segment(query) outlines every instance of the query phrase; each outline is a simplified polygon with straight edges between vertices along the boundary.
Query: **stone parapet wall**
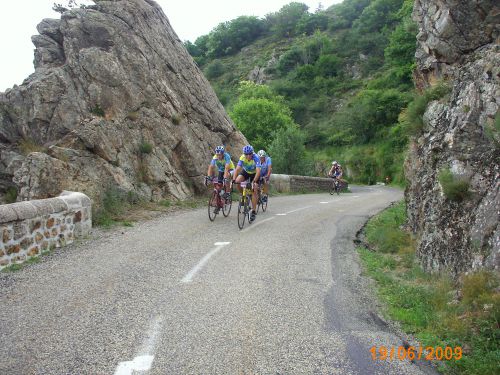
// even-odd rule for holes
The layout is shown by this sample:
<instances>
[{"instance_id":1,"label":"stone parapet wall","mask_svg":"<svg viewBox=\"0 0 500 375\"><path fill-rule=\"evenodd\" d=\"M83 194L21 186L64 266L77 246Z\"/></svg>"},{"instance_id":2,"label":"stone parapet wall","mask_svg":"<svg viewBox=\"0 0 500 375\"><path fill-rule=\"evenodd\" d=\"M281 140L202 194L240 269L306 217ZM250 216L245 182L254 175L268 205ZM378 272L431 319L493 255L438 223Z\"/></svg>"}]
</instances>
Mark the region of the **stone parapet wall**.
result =
<instances>
[{"instance_id":1,"label":"stone parapet wall","mask_svg":"<svg viewBox=\"0 0 500 375\"><path fill-rule=\"evenodd\" d=\"M63 192L59 197L47 199L27 201L4 205L0 205L0 269L16 263L21 263L32 257L35 257L47 251L72 243L76 237L84 236L89 233L92 226L91 215L91 200L84 194L76 192Z\"/></svg>"},{"instance_id":2,"label":"stone parapet wall","mask_svg":"<svg viewBox=\"0 0 500 375\"><path fill-rule=\"evenodd\" d=\"M279 192L301 192L316 191L321 190L326 191L330 190L332 182L330 178L313 177L292 175L276 174L271 174L271 184L274 189ZM343 183L342 188L347 188L347 183Z\"/></svg>"}]
</instances>

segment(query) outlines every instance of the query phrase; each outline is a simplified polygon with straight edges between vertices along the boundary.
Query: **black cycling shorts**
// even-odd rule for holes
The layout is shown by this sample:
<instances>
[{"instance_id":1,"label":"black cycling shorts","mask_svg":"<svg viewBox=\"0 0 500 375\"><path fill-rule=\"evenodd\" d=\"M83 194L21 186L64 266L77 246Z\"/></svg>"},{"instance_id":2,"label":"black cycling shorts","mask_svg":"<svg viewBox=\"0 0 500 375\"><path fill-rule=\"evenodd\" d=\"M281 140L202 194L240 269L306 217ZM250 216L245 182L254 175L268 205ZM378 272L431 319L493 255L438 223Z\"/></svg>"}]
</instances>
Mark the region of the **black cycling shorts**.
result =
<instances>
[{"instance_id":1,"label":"black cycling shorts","mask_svg":"<svg viewBox=\"0 0 500 375\"><path fill-rule=\"evenodd\" d=\"M245 170L243 169L240 173L239 175L243 176L245 179L246 180L250 180L250 182L253 182L254 177L255 179L255 174L250 174Z\"/></svg>"}]
</instances>

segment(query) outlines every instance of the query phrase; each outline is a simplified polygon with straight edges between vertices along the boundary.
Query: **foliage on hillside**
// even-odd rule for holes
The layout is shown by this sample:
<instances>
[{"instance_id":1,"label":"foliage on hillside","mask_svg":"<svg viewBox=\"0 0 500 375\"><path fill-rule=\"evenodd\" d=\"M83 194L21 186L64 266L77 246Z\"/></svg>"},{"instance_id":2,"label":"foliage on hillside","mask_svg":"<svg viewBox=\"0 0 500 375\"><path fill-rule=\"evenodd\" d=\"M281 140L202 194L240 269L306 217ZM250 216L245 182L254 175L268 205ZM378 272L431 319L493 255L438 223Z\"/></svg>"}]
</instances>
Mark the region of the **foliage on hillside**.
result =
<instances>
[{"instance_id":1,"label":"foliage on hillside","mask_svg":"<svg viewBox=\"0 0 500 375\"><path fill-rule=\"evenodd\" d=\"M373 183L388 176L393 181L403 183L402 164L408 133L398 121L400 113L413 101L413 84L412 77L417 29L411 18L413 0L346 0L327 9L318 9L311 13L306 5L294 1L262 19L243 16L219 25L208 34L197 39L194 43L186 42L186 46L204 72L236 124L249 140L261 147L271 147L269 142L280 132L290 131L296 123L301 132L296 139L302 139L308 155L304 163L306 173L322 175L333 158L345 163L350 178L362 182ZM256 67L264 69L267 97L242 98L241 82L248 80L250 71ZM281 173L290 169L285 166L274 169Z\"/></svg>"}]
</instances>

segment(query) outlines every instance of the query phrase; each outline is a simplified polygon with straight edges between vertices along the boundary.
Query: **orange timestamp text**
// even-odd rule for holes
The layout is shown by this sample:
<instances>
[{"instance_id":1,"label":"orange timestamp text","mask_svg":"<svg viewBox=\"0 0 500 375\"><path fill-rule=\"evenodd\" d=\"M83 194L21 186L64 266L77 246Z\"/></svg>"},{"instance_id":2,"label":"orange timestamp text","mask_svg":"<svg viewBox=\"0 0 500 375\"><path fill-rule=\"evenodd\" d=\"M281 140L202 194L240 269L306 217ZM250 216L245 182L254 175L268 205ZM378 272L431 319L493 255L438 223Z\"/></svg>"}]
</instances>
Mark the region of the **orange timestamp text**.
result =
<instances>
[{"instance_id":1,"label":"orange timestamp text","mask_svg":"<svg viewBox=\"0 0 500 375\"><path fill-rule=\"evenodd\" d=\"M462 348L458 346L453 348L448 346L444 347L439 346L415 347L411 346L407 347L403 346L393 347L378 346L380 347L373 346L370 349L372 360L411 360L409 361L418 360L460 360L462 357Z\"/></svg>"}]
</instances>

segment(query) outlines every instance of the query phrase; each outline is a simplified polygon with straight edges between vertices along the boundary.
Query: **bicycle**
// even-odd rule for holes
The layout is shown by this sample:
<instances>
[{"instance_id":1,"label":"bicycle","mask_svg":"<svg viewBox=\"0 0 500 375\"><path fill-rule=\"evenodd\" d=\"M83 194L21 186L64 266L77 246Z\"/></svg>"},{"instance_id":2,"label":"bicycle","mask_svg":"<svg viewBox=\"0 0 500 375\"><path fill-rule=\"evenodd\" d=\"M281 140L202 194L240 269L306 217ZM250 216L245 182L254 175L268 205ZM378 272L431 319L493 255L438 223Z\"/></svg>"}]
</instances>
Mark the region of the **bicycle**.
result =
<instances>
[{"instance_id":1,"label":"bicycle","mask_svg":"<svg viewBox=\"0 0 500 375\"><path fill-rule=\"evenodd\" d=\"M268 194L263 194L262 191L263 180L260 180L259 183L257 193L258 193L257 200L257 205L256 212L260 211L259 210L259 207L262 207L262 211L265 212L267 208L268 204Z\"/></svg>"},{"instance_id":2,"label":"bicycle","mask_svg":"<svg viewBox=\"0 0 500 375\"><path fill-rule=\"evenodd\" d=\"M212 182L214 187L213 191L209 198L208 203L208 214L210 221L214 221L216 217L219 213L221 209L224 217L228 216L231 210L232 204L232 191L227 192L227 196L223 197L224 193L223 187L224 187L226 183L226 178L222 182L219 180L215 181L211 178L207 176L206 178L206 182Z\"/></svg>"},{"instance_id":3,"label":"bicycle","mask_svg":"<svg viewBox=\"0 0 500 375\"><path fill-rule=\"evenodd\" d=\"M239 229L243 229L245 221L245 219L251 224L250 218L251 208L251 201L253 192L252 187L252 183L248 181L244 181L239 184L243 188L238 207L238 225Z\"/></svg>"},{"instance_id":4,"label":"bicycle","mask_svg":"<svg viewBox=\"0 0 500 375\"><path fill-rule=\"evenodd\" d=\"M336 192L338 196L340 193L341 187L340 182L337 177L335 177L329 176L333 179L332 184L330 191L330 195L334 195Z\"/></svg>"}]
</instances>

